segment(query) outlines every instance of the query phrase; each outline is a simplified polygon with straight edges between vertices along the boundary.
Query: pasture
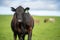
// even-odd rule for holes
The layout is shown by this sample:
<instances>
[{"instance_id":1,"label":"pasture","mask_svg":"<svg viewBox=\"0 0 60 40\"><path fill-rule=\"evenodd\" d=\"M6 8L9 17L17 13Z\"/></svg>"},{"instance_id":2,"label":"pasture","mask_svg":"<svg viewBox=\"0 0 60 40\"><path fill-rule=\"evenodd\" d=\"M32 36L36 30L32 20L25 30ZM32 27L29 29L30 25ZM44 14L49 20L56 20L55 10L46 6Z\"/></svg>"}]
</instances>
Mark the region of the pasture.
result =
<instances>
[{"instance_id":1,"label":"pasture","mask_svg":"<svg viewBox=\"0 0 60 40\"><path fill-rule=\"evenodd\" d=\"M33 16L34 19L38 19L39 20L39 24L38 22L35 22L32 36L32 40L60 40L60 17L56 16ZM12 17L11 15L0 15L0 40L13 40L13 33L10 26L11 21ZM51 18L49 17L54 17L56 19L54 23L50 22L44 23L44 19L47 18ZM26 38L27 40L27 35Z\"/></svg>"}]
</instances>

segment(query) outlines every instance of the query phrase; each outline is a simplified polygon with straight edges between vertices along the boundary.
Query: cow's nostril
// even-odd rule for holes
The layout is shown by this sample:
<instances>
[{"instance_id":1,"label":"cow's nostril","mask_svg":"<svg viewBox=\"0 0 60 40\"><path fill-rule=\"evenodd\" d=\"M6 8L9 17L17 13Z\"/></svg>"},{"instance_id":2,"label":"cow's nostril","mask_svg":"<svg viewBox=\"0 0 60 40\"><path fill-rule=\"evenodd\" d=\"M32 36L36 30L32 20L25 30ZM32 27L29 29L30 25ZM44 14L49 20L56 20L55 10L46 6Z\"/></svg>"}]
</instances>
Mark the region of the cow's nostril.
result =
<instances>
[{"instance_id":1,"label":"cow's nostril","mask_svg":"<svg viewBox=\"0 0 60 40\"><path fill-rule=\"evenodd\" d=\"M18 22L22 22L22 20L18 20Z\"/></svg>"}]
</instances>

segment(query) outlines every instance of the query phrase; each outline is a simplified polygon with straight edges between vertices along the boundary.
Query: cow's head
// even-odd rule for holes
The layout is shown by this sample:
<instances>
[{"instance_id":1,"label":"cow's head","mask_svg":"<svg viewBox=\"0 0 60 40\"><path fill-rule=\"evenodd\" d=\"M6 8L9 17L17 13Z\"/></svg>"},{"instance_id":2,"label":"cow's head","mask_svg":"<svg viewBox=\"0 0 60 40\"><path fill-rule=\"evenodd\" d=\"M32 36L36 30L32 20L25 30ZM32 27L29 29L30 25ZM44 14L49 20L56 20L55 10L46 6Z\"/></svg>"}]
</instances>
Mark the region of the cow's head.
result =
<instances>
[{"instance_id":1,"label":"cow's head","mask_svg":"<svg viewBox=\"0 0 60 40\"><path fill-rule=\"evenodd\" d=\"M11 9L14 13L15 11L16 17L18 22L22 22L23 20L23 13L26 13L24 12L29 10L29 8L28 7L24 9L22 6L17 7L16 9L13 7L11 7Z\"/></svg>"},{"instance_id":2,"label":"cow's head","mask_svg":"<svg viewBox=\"0 0 60 40\"><path fill-rule=\"evenodd\" d=\"M24 8L21 6L17 7L16 9L12 7L11 8L12 11L15 12L16 17L18 22L22 22L23 18L21 17L24 15L22 15L24 12Z\"/></svg>"}]
</instances>

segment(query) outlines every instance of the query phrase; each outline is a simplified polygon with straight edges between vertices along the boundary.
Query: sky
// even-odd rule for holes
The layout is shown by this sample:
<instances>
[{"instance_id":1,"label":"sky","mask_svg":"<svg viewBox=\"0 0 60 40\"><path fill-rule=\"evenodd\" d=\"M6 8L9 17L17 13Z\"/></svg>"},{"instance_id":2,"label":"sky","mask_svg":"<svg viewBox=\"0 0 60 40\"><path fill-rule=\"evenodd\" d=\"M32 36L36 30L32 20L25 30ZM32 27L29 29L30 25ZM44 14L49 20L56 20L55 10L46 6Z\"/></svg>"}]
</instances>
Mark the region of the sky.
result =
<instances>
[{"instance_id":1,"label":"sky","mask_svg":"<svg viewBox=\"0 0 60 40\"><path fill-rule=\"evenodd\" d=\"M10 15L15 13L11 11L11 7L18 8L16 7L21 6L25 8L28 7L30 7L30 10L29 11L31 15L35 15L46 16L60 16L60 0L0 0L0 15L3 14L8 15L6 14Z\"/></svg>"}]
</instances>

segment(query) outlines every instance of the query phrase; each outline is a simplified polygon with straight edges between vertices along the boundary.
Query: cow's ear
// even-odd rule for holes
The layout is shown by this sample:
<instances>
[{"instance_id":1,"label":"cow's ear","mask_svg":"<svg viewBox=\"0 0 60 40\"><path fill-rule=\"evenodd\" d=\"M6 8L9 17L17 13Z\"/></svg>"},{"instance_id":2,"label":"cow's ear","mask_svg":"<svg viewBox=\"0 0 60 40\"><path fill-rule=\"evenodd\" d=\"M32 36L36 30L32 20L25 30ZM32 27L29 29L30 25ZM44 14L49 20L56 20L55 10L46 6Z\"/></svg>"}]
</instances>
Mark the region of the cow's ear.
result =
<instances>
[{"instance_id":1,"label":"cow's ear","mask_svg":"<svg viewBox=\"0 0 60 40\"><path fill-rule=\"evenodd\" d=\"M25 14L26 13L29 13L29 9L31 8L27 7L24 9Z\"/></svg>"},{"instance_id":2,"label":"cow's ear","mask_svg":"<svg viewBox=\"0 0 60 40\"><path fill-rule=\"evenodd\" d=\"M31 8L27 7L24 9L25 11L30 9Z\"/></svg>"},{"instance_id":3,"label":"cow's ear","mask_svg":"<svg viewBox=\"0 0 60 40\"><path fill-rule=\"evenodd\" d=\"M15 12L17 10L15 8L11 7L11 11Z\"/></svg>"}]
</instances>

